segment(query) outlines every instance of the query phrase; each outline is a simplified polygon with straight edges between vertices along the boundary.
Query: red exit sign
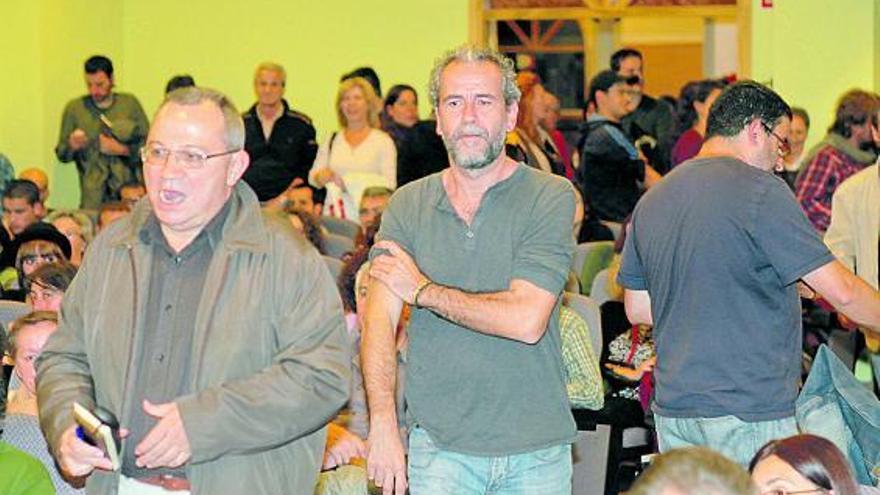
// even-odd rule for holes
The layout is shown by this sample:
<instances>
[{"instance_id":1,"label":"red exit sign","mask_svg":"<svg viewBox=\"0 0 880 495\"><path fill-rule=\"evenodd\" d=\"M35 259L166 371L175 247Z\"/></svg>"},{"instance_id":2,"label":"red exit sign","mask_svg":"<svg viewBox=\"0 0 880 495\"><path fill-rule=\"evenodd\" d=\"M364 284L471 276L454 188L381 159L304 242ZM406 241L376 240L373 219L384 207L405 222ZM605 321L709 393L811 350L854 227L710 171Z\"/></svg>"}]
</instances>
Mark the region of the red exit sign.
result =
<instances>
[{"instance_id":1,"label":"red exit sign","mask_svg":"<svg viewBox=\"0 0 880 495\"><path fill-rule=\"evenodd\" d=\"M772 8L773 6L773 0L761 0L761 4L762 8Z\"/></svg>"}]
</instances>

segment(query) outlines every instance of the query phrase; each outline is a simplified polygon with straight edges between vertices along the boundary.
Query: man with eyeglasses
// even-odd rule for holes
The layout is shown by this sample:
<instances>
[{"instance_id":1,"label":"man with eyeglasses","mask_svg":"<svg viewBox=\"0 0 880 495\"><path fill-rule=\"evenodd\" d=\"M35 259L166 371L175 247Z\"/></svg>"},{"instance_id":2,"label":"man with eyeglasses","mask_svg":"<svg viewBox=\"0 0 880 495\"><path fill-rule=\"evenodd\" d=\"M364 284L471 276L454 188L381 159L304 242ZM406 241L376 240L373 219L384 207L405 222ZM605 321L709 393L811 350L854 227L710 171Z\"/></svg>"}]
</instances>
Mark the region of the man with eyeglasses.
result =
<instances>
[{"instance_id":1,"label":"man with eyeglasses","mask_svg":"<svg viewBox=\"0 0 880 495\"><path fill-rule=\"evenodd\" d=\"M706 445L746 466L758 445L797 433L794 416L801 366L801 310L796 283L803 281L839 310L871 332L880 332L880 294L836 261L793 198L786 184L771 172L782 164L792 114L789 106L771 89L747 80L730 86L714 103L708 117L706 139L698 156L680 165L642 198L633 214L618 280L625 288L626 313L632 323L653 324L657 356L654 413L661 452L689 445Z\"/></svg>"},{"instance_id":2,"label":"man with eyeglasses","mask_svg":"<svg viewBox=\"0 0 880 495\"><path fill-rule=\"evenodd\" d=\"M631 89L627 80L609 69L598 74L591 80L589 92L589 103L595 106L596 112L590 115L583 127L579 147L580 165L576 172L576 177L589 212L602 220L622 223L633 210L641 194L640 183L649 188L660 179L660 175L646 162L621 127L620 121L629 111Z\"/></svg>"},{"instance_id":3,"label":"man with eyeglasses","mask_svg":"<svg viewBox=\"0 0 880 495\"><path fill-rule=\"evenodd\" d=\"M79 175L81 192L80 207L84 209L97 210L103 202L118 200L119 187L128 181L139 179L140 158L137 152L143 145L149 126L146 116L139 102L133 95L114 91L115 84L113 63L105 56L96 55L89 58L84 64L85 78L89 94L71 100L64 109L58 143L55 149L56 156L62 162L75 162Z\"/></svg>"},{"instance_id":4,"label":"man with eyeglasses","mask_svg":"<svg viewBox=\"0 0 880 495\"><path fill-rule=\"evenodd\" d=\"M250 160L243 150L244 130L241 117L228 98L213 90L192 87L171 92L159 109L143 151L148 201L140 201L130 215L114 223L93 242L76 279L65 296L61 327L48 343L38 364L40 419L53 453L65 475L85 477L89 493L153 493L253 494L312 493L321 461L326 423L347 400L351 361L338 293L322 259L284 219L262 214L255 193L240 179ZM102 451L78 439L70 410L74 400L89 409L100 406L115 414L125 431L121 451L121 469L116 473Z\"/></svg>"}]
</instances>

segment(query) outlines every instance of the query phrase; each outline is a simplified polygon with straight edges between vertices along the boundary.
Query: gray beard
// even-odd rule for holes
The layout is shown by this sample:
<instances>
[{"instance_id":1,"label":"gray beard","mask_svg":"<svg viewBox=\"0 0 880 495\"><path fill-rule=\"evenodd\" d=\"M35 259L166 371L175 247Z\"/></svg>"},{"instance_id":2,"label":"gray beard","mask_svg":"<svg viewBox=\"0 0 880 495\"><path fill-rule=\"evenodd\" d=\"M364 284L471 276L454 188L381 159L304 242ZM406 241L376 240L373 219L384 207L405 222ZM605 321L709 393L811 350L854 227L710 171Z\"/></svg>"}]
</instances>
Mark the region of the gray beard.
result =
<instances>
[{"instance_id":1,"label":"gray beard","mask_svg":"<svg viewBox=\"0 0 880 495\"><path fill-rule=\"evenodd\" d=\"M455 165L468 170L478 170L486 167L495 161L504 149L506 137L506 133L500 132L494 140L489 139L489 145L485 152L477 156L463 156L455 149L455 136L451 139L443 138L445 146Z\"/></svg>"}]
</instances>

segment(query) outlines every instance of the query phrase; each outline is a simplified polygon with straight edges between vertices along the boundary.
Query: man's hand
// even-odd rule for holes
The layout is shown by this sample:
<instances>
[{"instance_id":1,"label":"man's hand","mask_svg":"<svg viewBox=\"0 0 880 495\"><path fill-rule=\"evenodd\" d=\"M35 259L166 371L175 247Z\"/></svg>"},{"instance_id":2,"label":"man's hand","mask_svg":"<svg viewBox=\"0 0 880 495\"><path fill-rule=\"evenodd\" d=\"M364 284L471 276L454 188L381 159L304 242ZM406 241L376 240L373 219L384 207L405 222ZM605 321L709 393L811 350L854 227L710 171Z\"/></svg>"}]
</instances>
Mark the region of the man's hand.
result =
<instances>
[{"instance_id":1,"label":"man's hand","mask_svg":"<svg viewBox=\"0 0 880 495\"><path fill-rule=\"evenodd\" d=\"M112 470L112 464L101 449L86 443L77 437L76 432L77 425L72 425L62 434L58 451L58 462L62 472L67 478L73 478L87 476L96 468L108 471Z\"/></svg>"},{"instance_id":2,"label":"man's hand","mask_svg":"<svg viewBox=\"0 0 880 495\"><path fill-rule=\"evenodd\" d=\"M88 137L85 132L81 129L78 128L71 132L68 138L68 144L72 150L77 151L81 149L87 145L88 141Z\"/></svg>"},{"instance_id":3,"label":"man's hand","mask_svg":"<svg viewBox=\"0 0 880 495\"><path fill-rule=\"evenodd\" d=\"M102 134L99 137L99 149L102 154L121 156L128 156L130 153L129 148L112 137Z\"/></svg>"},{"instance_id":4,"label":"man's hand","mask_svg":"<svg viewBox=\"0 0 880 495\"><path fill-rule=\"evenodd\" d=\"M322 468L325 470L348 464L355 458L366 458L367 453L366 444L361 438L340 426L331 424L330 430L325 451L324 462Z\"/></svg>"},{"instance_id":5,"label":"man's hand","mask_svg":"<svg viewBox=\"0 0 880 495\"><path fill-rule=\"evenodd\" d=\"M414 304L414 297L416 289L428 279L420 271L418 267L409 255L394 242L388 240L377 242L374 247L387 250L388 253L376 257L372 260L369 272L371 276L375 277L388 287L397 296L409 304Z\"/></svg>"},{"instance_id":6,"label":"man's hand","mask_svg":"<svg viewBox=\"0 0 880 495\"><path fill-rule=\"evenodd\" d=\"M406 463L398 429L394 425L386 426L371 422L371 429L367 446L368 451L367 460L367 469L368 479L373 481L377 487L381 487L384 495L405 495L407 486Z\"/></svg>"},{"instance_id":7,"label":"man's hand","mask_svg":"<svg viewBox=\"0 0 880 495\"><path fill-rule=\"evenodd\" d=\"M176 468L187 462L191 457L190 445L183 424L177 404L173 402L162 404L153 404L144 399L142 408L146 414L159 420L158 422L135 448L136 463L138 467L144 467L150 469L160 467Z\"/></svg>"}]
</instances>

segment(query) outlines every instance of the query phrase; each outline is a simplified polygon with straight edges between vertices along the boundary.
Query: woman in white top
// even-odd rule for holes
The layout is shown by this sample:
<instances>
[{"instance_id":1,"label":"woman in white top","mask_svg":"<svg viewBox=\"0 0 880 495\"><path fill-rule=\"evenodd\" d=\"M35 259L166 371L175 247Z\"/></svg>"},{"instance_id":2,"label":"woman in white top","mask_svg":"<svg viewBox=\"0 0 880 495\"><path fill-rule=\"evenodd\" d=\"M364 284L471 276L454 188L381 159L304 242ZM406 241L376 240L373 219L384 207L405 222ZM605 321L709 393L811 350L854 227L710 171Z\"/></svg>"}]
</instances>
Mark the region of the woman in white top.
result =
<instances>
[{"instance_id":1,"label":"woman in white top","mask_svg":"<svg viewBox=\"0 0 880 495\"><path fill-rule=\"evenodd\" d=\"M309 183L316 188L328 187L328 196L324 211L330 215L357 220L357 209L362 191L367 187L381 185L394 189L396 185L396 148L390 136L379 128L379 113L381 103L370 84L364 78L357 77L341 81L336 100L337 116L341 131L335 132L319 148L318 153L309 175Z\"/></svg>"}]
</instances>

